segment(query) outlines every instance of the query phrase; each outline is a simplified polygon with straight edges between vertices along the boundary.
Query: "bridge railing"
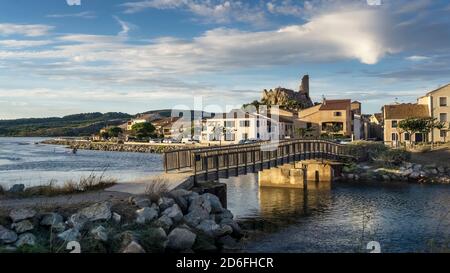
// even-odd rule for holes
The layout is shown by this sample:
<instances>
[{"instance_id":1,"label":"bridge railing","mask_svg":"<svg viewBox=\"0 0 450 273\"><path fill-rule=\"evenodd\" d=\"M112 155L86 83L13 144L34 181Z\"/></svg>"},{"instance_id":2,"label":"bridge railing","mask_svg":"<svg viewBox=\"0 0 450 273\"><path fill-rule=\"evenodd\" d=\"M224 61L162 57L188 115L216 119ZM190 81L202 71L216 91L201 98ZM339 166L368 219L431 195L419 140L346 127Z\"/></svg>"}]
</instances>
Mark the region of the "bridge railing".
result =
<instances>
[{"instance_id":1,"label":"bridge railing","mask_svg":"<svg viewBox=\"0 0 450 273\"><path fill-rule=\"evenodd\" d=\"M217 147L212 147L193 149L184 149L171 151L164 154L164 168L166 171L177 170L188 168L196 173L201 172L207 172L210 170L216 170L227 169L241 166L254 165L258 163L263 163L277 159L282 160L286 158L290 159L299 160L301 156L312 155L315 157L325 156L344 157L355 157L357 154L355 145L345 145L325 140L285 140L278 143L269 143L271 142L241 145L232 145Z\"/></svg>"}]
</instances>

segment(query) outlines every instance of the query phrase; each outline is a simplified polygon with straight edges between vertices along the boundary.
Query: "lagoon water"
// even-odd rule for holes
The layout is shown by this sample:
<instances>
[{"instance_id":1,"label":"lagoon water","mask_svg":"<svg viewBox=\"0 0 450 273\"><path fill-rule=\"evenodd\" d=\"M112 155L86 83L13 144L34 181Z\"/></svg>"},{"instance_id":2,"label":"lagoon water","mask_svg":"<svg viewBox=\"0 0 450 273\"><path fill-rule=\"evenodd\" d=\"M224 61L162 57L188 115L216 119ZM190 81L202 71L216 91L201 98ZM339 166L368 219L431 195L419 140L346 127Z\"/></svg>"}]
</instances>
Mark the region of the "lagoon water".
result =
<instances>
[{"instance_id":1,"label":"lagoon water","mask_svg":"<svg viewBox=\"0 0 450 273\"><path fill-rule=\"evenodd\" d=\"M367 243L372 240L380 242L382 252L421 252L430 250L430 243L440 246L447 244L446 250L450 250L450 185L422 185L401 183L377 184L356 184L332 183L331 189L311 190L306 194L300 189L259 188L255 174L221 181L228 184L228 207L247 228L255 230L245 244L245 251L252 252L363 252ZM162 156L155 154L125 153L79 150L75 156L66 147L34 144L44 139L32 138L0 138L0 183L6 187L20 182L26 185L40 185L56 179L60 183L70 180L77 180L82 176L87 176L93 172L100 173L106 168L106 175L125 182L149 175L162 172Z\"/></svg>"},{"instance_id":2,"label":"lagoon water","mask_svg":"<svg viewBox=\"0 0 450 273\"><path fill-rule=\"evenodd\" d=\"M41 138L0 138L0 184L7 188L14 184L20 183L29 186L41 185L46 184L53 180L60 184L70 180L77 181L82 177L86 177L93 173L101 175L105 169L105 176L117 179L122 182L130 182L142 177L162 172L162 156L158 154L130 153L94 151L88 151L80 150L74 155L71 150L61 146L45 145L36 143L45 139Z\"/></svg>"},{"instance_id":3,"label":"lagoon water","mask_svg":"<svg viewBox=\"0 0 450 273\"><path fill-rule=\"evenodd\" d=\"M259 188L255 174L222 180L227 183L229 208L250 230L257 230L245 244L245 251L250 252L369 252L365 249L369 241L376 241L380 243L382 252L421 252L430 251L431 244L450 250L450 185L422 185L401 183L377 184L361 184L333 183L331 189L311 190L305 195L303 190L280 188Z\"/></svg>"}]
</instances>

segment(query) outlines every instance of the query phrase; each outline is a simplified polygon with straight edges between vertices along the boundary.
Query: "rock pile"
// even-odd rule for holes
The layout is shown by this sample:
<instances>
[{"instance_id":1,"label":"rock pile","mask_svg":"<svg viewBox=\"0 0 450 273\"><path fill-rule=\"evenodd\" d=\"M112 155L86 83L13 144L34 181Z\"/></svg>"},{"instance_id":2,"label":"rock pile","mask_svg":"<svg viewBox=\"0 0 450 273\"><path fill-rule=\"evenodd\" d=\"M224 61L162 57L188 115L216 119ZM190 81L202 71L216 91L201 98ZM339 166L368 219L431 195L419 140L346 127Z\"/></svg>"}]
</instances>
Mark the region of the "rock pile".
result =
<instances>
[{"instance_id":1,"label":"rock pile","mask_svg":"<svg viewBox=\"0 0 450 273\"><path fill-rule=\"evenodd\" d=\"M133 253L156 252L212 252L236 249L242 232L232 213L223 207L217 196L207 193L200 195L194 192L183 190L176 190L154 202L144 197L131 197L127 205L128 211L133 210L134 216L123 217L116 211L112 211L112 206L110 202L102 202L80 209L75 213L65 216L55 212L39 213L33 209L15 209L9 212L9 218L12 223L8 226L0 226L0 249L20 252L24 246L32 247L39 246L57 245L64 251L67 243L75 241L80 243L82 252L110 252Z\"/></svg>"}]
</instances>

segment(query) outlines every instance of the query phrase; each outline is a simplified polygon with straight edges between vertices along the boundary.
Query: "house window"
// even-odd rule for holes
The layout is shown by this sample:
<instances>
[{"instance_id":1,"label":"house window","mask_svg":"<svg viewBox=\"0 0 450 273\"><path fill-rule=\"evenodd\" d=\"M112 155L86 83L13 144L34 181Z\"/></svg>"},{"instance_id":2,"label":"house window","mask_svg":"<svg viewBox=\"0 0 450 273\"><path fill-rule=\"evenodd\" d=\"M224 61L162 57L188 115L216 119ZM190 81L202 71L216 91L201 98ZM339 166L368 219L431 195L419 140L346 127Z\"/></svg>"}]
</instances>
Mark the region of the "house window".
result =
<instances>
[{"instance_id":1,"label":"house window","mask_svg":"<svg viewBox=\"0 0 450 273\"><path fill-rule=\"evenodd\" d=\"M393 128L397 128L398 126L398 121L397 120L393 120L391 124L392 129Z\"/></svg>"},{"instance_id":2,"label":"house window","mask_svg":"<svg viewBox=\"0 0 450 273\"><path fill-rule=\"evenodd\" d=\"M248 135L249 134L246 133L242 134L242 138L243 140L247 140L248 139Z\"/></svg>"},{"instance_id":3,"label":"house window","mask_svg":"<svg viewBox=\"0 0 450 273\"><path fill-rule=\"evenodd\" d=\"M248 120L242 120L244 121L240 121L240 127L250 127L250 121Z\"/></svg>"},{"instance_id":4,"label":"house window","mask_svg":"<svg viewBox=\"0 0 450 273\"><path fill-rule=\"evenodd\" d=\"M225 136L225 140L228 141L234 141L235 139L235 134L227 133Z\"/></svg>"},{"instance_id":5,"label":"house window","mask_svg":"<svg viewBox=\"0 0 450 273\"><path fill-rule=\"evenodd\" d=\"M225 127L230 128L231 128L235 127L235 122L233 121L225 121L224 124Z\"/></svg>"},{"instance_id":6,"label":"house window","mask_svg":"<svg viewBox=\"0 0 450 273\"><path fill-rule=\"evenodd\" d=\"M404 133L404 137L405 141L409 141L410 139L410 134L408 133Z\"/></svg>"},{"instance_id":7,"label":"house window","mask_svg":"<svg viewBox=\"0 0 450 273\"><path fill-rule=\"evenodd\" d=\"M260 121L258 119L257 122L256 121L257 124L258 129L260 126Z\"/></svg>"},{"instance_id":8,"label":"house window","mask_svg":"<svg viewBox=\"0 0 450 273\"><path fill-rule=\"evenodd\" d=\"M445 130L440 130L440 136L441 138L445 138L447 134L447 131Z\"/></svg>"},{"instance_id":9,"label":"house window","mask_svg":"<svg viewBox=\"0 0 450 273\"><path fill-rule=\"evenodd\" d=\"M308 129L312 128L312 123L308 122L306 125L307 130Z\"/></svg>"},{"instance_id":10,"label":"house window","mask_svg":"<svg viewBox=\"0 0 450 273\"><path fill-rule=\"evenodd\" d=\"M442 106L447 106L447 97L440 97L439 100L439 105Z\"/></svg>"},{"instance_id":11,"label":"house window","mask_svg":"<svg viewBox=\"0 0 450 273\"><path fill-rule=\"evenodd\" d=\"M391 138L392 136L392 141L398 141L398 134L396 133L392 133Z\"/></svg>"},{"instance_id":12,"label":"house window","mask_svg":"<svg viewBox=\"0 0 450 273\"><path fill-rule=\"evenodd\" d=\"M440 113L440 121L443 122L447 122L447 113Z\"/></svg>"},{"instance_id":13,"label":"house window","mask_svg":"<svg viewBox=\"0 0 450 273\"><path fill-rule=\"evenodd\" d=\"M260 133L257 133L257 139L260 139Z\"/></svg>"},{"instance_id":14,"label":"house window","mask_svg":"<svg viewBox=\"0 0 450 273\"><path fill-rule=\"evenodd\" d=\"M338 117L342 116L342 113L340 112L334 112L334 116Z\"/></svg>"}]
</instances>

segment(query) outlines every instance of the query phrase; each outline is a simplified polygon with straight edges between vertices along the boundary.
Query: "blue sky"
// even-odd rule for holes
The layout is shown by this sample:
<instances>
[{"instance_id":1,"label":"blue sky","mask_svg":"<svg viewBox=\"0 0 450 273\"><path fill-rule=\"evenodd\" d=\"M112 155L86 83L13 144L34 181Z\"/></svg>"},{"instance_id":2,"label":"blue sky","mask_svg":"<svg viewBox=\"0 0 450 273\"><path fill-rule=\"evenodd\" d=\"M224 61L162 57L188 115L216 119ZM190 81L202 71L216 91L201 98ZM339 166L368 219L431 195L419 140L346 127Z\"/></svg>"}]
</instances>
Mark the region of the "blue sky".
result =
<instances>
[{"instance_id":1,"label":"blue sky","mask_svg":"<svg viewBox=\"0 0 450 273\"><path fill-rule=\"evenodd\" d=\"M449 1L423 0L266 0L245 1L209 0L39 0L2 0L0 4L0 119L57 116L83 112L102 111L120 111L133 114L149 110L185 106L209 110L231 108L259 98L262 90L280 86L297 89L302 74L309 74L311 79L311 95L316 102L323 98L349 98L363 102L363 113L377 112L383 104L396 102L412 102L423 93L450 82L450 5Z\"/></svg>"}]
</instances>

